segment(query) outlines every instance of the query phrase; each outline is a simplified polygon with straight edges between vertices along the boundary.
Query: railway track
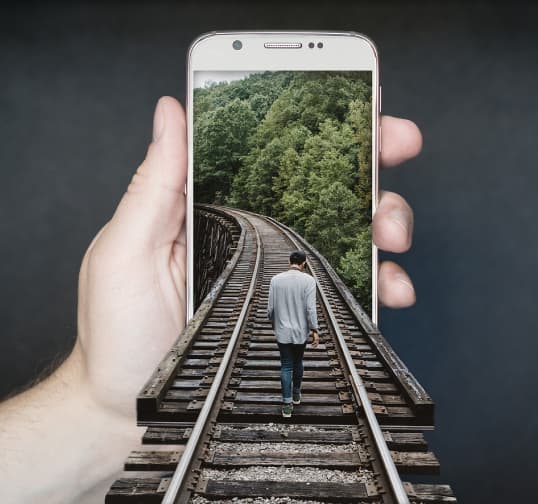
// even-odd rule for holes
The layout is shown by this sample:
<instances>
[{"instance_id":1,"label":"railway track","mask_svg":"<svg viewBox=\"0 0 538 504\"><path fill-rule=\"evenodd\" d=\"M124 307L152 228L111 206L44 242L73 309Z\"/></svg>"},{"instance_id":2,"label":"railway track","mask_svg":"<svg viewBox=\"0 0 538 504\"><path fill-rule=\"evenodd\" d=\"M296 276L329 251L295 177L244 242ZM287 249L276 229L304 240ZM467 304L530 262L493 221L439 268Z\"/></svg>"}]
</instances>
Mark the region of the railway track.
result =
<instances>
[{"instance_id":1,"label":"railway track","mask_svg":"<svg viewBox=\"0 0 538 504\"><path fill-rule=\"evenodd\" d=\"M143 389L137 399L138 424L148 426L140 448L127 457L124 476L112 484L105 503L134 502L140 503L273 502L300 503L313 502L440 503L457 502L449 486L403 482L401 474L438 474L440 464L428 448L422 432L433 427L433 402L395 353L322 256L292 230L269 218L239 210L205 206L202 211L211 212L236 224L234 255L184 331ZM304 372L301 404L294 407L292 418L282 418L278 350L266 312L269 283L272 276L286 269L290 251L301 247L307 252L308 266L318 285L317 308L321 342L315 350L308 343L304 357Z\"/></svg>"}]
</instances>

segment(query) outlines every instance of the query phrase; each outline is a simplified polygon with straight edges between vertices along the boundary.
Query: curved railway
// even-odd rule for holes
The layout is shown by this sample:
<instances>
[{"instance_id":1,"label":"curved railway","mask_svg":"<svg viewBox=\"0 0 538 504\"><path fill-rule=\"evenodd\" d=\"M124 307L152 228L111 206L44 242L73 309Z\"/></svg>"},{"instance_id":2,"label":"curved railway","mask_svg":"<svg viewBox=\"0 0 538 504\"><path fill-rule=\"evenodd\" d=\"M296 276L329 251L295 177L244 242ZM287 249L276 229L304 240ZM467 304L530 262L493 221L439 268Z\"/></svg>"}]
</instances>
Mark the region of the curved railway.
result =
<instances>
[{"instance_id":1,"label":"curved railway","mask_svg":"<svg viewBox=\"0 0 538 504\"><path fill-rule=\"evenodd\" d=\"M438 474L439 462L427 448L422 431L433 428L433 401L393 351L321 254L292 230L270 218L231 208L204 206L198 210L220 217L235 227L233 253L194 316L137 398L138 424L148 426L140 449L132 452L125 461L125 474L112 485L104 502L170 503L243 502L297 502L456 503L455 497L448 485L403 482L401 474ZM289 253L298 247L306 251L309 272L316 278L320 343L316 349L306 345L301 404L294 407L292 418L281 418L280 365L278 350L266 312L269 283L273 275L286 269Z\"/></svg>"}]
</instances>

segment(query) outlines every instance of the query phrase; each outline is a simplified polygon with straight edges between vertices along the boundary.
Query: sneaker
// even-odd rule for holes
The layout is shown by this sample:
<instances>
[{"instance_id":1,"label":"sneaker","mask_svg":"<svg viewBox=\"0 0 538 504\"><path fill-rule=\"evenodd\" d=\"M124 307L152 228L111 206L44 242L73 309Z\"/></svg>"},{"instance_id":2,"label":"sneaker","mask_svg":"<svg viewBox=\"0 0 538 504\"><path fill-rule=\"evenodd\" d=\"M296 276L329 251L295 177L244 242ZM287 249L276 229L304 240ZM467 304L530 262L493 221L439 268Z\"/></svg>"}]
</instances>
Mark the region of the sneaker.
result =
<instances>
[{"instance_id":1,"label":"sneaker","mask_svg":"<svg viewBox=\"0 0 538 504\"><path fill-rule=\"evenodd\" d=\"M299 392L294 392L293 395L293 404L300 404L301 400L301 393Z\"/></svg>"},{"instance_id":2,"label":"sneaker","mask_svg":"<svg viewBox=\"0 0 538 504\"><path fill-rule=\"evenodd\" d=\"M284 418L288 418L291 417L293 409L293 404L291 403L283 403L282 408L282 415Z\"/></svg>"}]
</instances>

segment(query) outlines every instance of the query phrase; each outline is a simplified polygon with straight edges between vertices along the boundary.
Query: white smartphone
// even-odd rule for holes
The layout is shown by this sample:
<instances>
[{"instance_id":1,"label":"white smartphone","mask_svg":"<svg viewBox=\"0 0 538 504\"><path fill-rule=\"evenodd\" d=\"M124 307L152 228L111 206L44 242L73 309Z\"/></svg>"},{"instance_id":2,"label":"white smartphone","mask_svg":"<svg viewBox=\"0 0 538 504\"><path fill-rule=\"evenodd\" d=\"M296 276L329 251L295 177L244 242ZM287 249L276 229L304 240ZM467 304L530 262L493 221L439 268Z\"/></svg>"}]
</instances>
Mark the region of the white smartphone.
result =
<instances>
[{"instance_id":1,"label":"white smartphone","mask_svg":"<svg viewBox=\"0 0 538 504\"><path fill-rule=\"evenodd\" d=\"M195 248L202 232L196 229L195 208L197 204L210 204L223 209L238 209L268 216L291 228L322 254L359 303L372 322L377 325L377 284L378 254L371 238L371 221L376 209L378 194L378 157L380 142L380 95L378 54L374 43L366 36L353 32L311 31L224 31L205 33L194 40L189 48L187 74L188 158L187 207L187 320L191 319L210 287L207 277L198 270L208 263L196 266Z\"/></svg>"}]
</instances>

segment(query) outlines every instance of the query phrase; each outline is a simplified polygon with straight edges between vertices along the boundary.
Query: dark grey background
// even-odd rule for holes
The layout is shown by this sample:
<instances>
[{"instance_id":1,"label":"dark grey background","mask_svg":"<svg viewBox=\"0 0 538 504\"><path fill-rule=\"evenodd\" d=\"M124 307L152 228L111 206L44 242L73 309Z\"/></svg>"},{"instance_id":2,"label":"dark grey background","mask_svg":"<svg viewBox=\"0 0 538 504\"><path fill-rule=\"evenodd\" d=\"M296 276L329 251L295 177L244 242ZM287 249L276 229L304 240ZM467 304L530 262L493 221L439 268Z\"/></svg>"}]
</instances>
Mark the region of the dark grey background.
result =
<instances>
[{"instance_id":1,"label":"dark grey background","mask_svg":"<svg viewBox=\"0 0 538 504\"><path fill-rule=\"evenodd\" d=\"M92 237L112 213L139 162L143 159L150 136L153 108L160 95L171 94L185 102L185 49L197 34L214 29L346 29L364 32L376 41L380 50L384 113L413 118L424 132L424 150L419 158L381 175L381 187L404 194L416 212L415 238L412 250L398 259L412 276L419 296L413 309L380 312L382 330L437 403L437 430L428 437L443 466L440 481L450 483L463 503L532 502L537 440L536 367L537 349L536 296L537 234L534 218L537 213L536 99L538 42L535 26L538 9L526 3L506 7L501 4L351 3L332 1L325 5L308 2L247 4L222 1L175 4L152 3L25 5L2 9L0 24L1 249L0 258L2 340L0 346L0 397L27 383L73 344L76 333L76 291L79 263Z\"/></svg>"}]
</instances>

